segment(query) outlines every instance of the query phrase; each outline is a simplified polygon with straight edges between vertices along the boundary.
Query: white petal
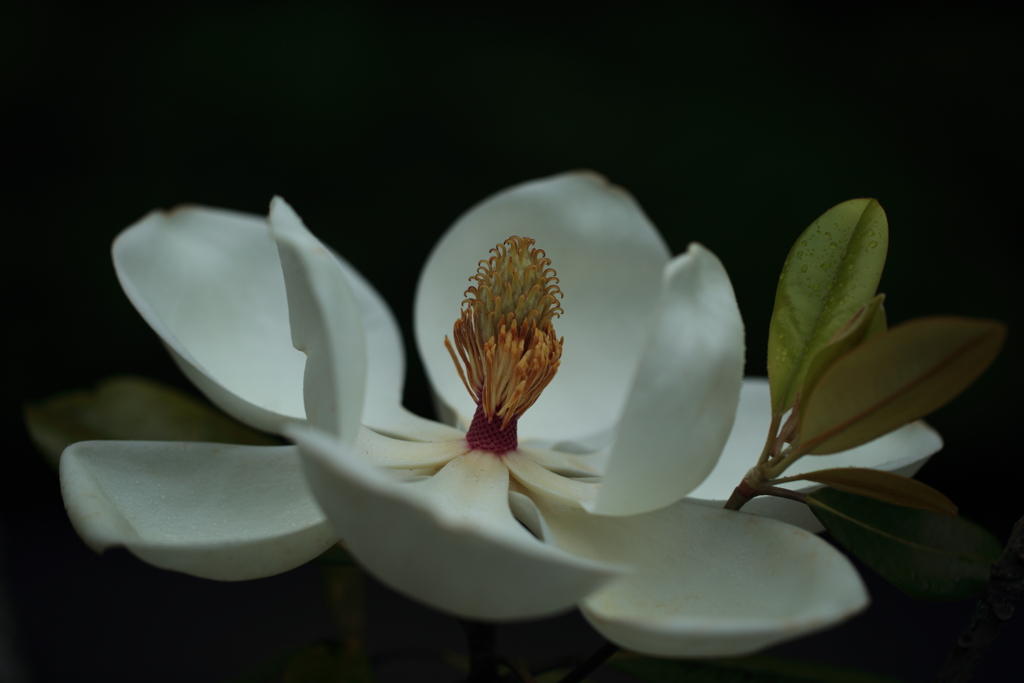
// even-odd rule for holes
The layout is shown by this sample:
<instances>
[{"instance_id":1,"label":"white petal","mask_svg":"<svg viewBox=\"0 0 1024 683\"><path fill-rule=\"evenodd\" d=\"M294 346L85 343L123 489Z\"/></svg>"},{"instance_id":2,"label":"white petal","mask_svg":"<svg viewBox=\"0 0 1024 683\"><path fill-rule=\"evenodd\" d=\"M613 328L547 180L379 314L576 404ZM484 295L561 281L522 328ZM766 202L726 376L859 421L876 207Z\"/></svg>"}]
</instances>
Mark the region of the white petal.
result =
<instances>
[{"instance_id":1,"label":"white petal","mask_svg":"<svg viewBox=\"0 0 1024 683\"><path fill-rule=\"evenodd\" d=\"M296 446L262 447L201 443L122 441L96 441L74 443L63 452L60 464L61 488L68 514L78 534L97 552L122 545L149 564L206 578L221 580L244 580L282 573L314 558L338 540L306 486Z\"/></svg>"},{"instance_id":2,"label":"white petal","mask_svg":"<svg viewBox=\"0 0 1024 683\"><path fill-rule=\"evenodd\" d=\"M384 299L362 275L359 271L334 251L329 249L341 267L358 304L365 339L366 361L366 376L362 418L362 423L378 431L412 436L425 434L436 435L437 431L422 423L428 422L409 412L401 405L405 374L405 355L400 330L392 312Z\"/></svg>"},{"instance_id":3,"label":"white petal","mask_svg":"<svg viewBox=\"0 0 1024 683\"><path fill-rule=\"evenodd\" d=\"M721 507L749 469L755 465L764 443L770 423L770 392L766 378L748 377L744 382L734 427L722 455L713 471L687 498L693 502ZM849 466L870 467L912 477L943 444L938 433L921 419L868 443L846 451L825 456L807 456L799 460L785 472L786 476L828 468ZM815 532L823 531L822 526L802 503L762 495L744 506L743 511L776 518ZM816 489L818 485L807 482L795 482L784 487L804 492Z\"/></svg>"},{"instance_id":4,"label":"white petal","mask_svg":"<svg viewBox=\"0 0 1024 683\"><path fill-rule=\"evenodd\" d=\"M306 418L315 426L343 439L347 444L353 444L359 431L366 374L366 347L359 307L348 281L334 256L306 229L301 220L283 199L275 197L271 204L269 221L277 243L287 292L292 344L307 355L303 387Z\"/></svg>"},{"instance_id":5,"label":"white petal","mask_svg":"<svg viewBox=\"0 0 1024 683\"><path fill-rule=\"evenodd\" d=\"M276 432L285 419L304 417L302 401L302 370L306 358L292 347L289 335L287 302L277 251L263 217L200 207L180 207L169 212L154 211L116 237L112 249L115 268L122 287L134 306L161 338L182 370L213 402L237 418L259 429Z\"/></svg>"},{"instance_id":6,"label":"white petal","mask_svg":"<svg viewBox=\"0 0 1024 683\"><path fill-rule=\"evenodd\" d=\"M594 627L608 639L625 648L649 655L675 657L714 657L742 655L832 626L863 609L869 599L855 568L838 550L808 532L765 518L681 502L658 511L629 517L596 516L531 495L556 545L571 552L597 560L630 565L632 572L612 581L582 601L581 610Z\"/></svg>"},{"instance_id":7,"label":"white petal","mask_svg":"<svg viewBox=\"0 0 1024 683\"><path fill-rule=\"evenodd\" d=\"M475 409L443 344L445 335L451 336L471 274L494 246L514 235L532 237L552 261L564 293L564 314L555 321L556 332L566 340L560 370L536 404L518 422L521 441L546 441L581 438L606 428L620 413L656 304L662 268L670 256L665 243L632 197L597 174L577 172L521 184L490 197L461 216L436 245L428 259L418 285L415 306L415 327L418 348L430 379L441 400L458 413L467 425Z\"/></svg>"},{"instance_id":8,"label":"white petal","mask_svg":"<svg viewBox=\"0 0 1024 683\"><path fill-rule=\"evenodd\" d=\"M312 489L351 553L365 568L389 586L433 607L471 619L502 620L542 616L566 610L617 572L615 568L565 553L537 540L514 519L508 505L508 471L495 456L475 451L455 459L431 478L402 482L383 476L360 455L319 431L298 424L287 427L288 436L298 442Z\"/></svg>"},{"instance_id":9,"label":"white petal","mask_svg":"<svg viewBox=\"0 0 1024 683\"><path fill-rule=\"evenodd\" d=\"M516 480L528 489L545 497L563 504L580 507L591 506L601 485L569 478L553 472L540 465L526 453L513 451L503 455L502 460Z\"/></svg>"},{"instance_id":10,"label":"white petal","mask_svg":"<svg viewBox=\"0 0 1024 683\"><path fill-rule=\"evenodd\" d=\"M302 385L305 357L292 346L289 330L287 301L278 253L264 217L216 209L188 206L167 212L155 211L121 233L113 244L114 265L123 289L143 317L159 335L184 373L216 404L240 420L260 429L277 433L283 420L304 418ZM404 353L398 327L387 304L355 268L335 253L358 301L368 348L367 384L363 419L369 426L398 433L415 431L419 421L400 406L404 369Z\"/></svg>"},{"instance_id":11,"label":"white petal","mask_svg":"<svg viewBox=\"0 0 1024 683\"><path fill-rule=\"evenodd\" d=\"M599 463L595 462L596 454L578 454L562 452L557 450L534 448L520 445L519 450L527 455L536 463L557 474L573 477L594 477L600 474L598 467Z\"/></svg>"},{"instance_id":12,"label":"white petal","mask_svg":"<svg viewBox=\"0 0 1024 683\"><path fill-rule=\"evenodd\" d=\"M378 420L374 422L363 422L374 428L377 432L402 439L424 441L445 441L464 437L467 430L455 428L446 424L418 416L399 405L399 410L389 412L385 420ZM368 353L372 359L376 353L371 348ZM364 406L364 420L369 417ZM371 359L370 370L372 372L373 361Z\"/></svg>"},{"instance_id":13,"label":"white petal","mask_svg":"<svg viewBox=\"0 0 1024 683\"><path fill-rule=\"evenodd\" d=\"M744 361L743 325L729 278L718 258L696 242L666 267L660 308L612 444L602 486L592 511L601 514L632 514L652 510L675 502L698 486L712 470L728 438L739 401Z\"/></svg>"},{"instance_id":14,"label":"white petal","mask_svg":"<svg viewBox=\"0 0 1024 683\"><path fill-rule=\"evenodd\" d=\"M356 444L356 450L367 457L372 463L383 467L408 469L412 470L438 468L455 458L471 450L464 437L453 440L431 442L405 441L398 440L381 435L365 427L361 427Z\"/></svg>"}]
</instances>

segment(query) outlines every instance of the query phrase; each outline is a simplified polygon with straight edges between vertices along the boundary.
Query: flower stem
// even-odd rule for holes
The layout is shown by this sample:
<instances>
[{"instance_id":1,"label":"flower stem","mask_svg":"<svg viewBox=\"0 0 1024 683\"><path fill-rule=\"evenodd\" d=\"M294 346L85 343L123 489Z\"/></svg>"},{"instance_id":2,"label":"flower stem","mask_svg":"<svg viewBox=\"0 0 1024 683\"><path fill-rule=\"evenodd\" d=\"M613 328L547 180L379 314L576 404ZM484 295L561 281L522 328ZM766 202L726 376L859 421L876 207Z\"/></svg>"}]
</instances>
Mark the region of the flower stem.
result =
<instances>
[{"instance_id":1,"label":"flower stem","mask_svg":"<svg viewBox=\"0 0 1024 683\"><path fill-rule=\"evenodd\" d=\"M465 620L459 620L466 634L469 653L470 669L467 683L497 683L497 659L495 655L496 629L495 624Z\"/></svg>"},{"instance_id":2,"label":"flower stem","mask_svg":"<svg viewBox=\"0 0 1024 683\"><path fill-rule=\"evenodd\" d=\"M974 667L994 640L1003 623L1012 616L1017 603L1024 593L1024 516L1014 526L1009 540L1001 556L992 567L990 578L985 596L979 601L969 623L960 636L945 662L934 678L932 683L965 683L971 679Z\"/></svg>"},{"instance_id":3,"label":"flower stem","mask_svg":"<svg viewBox=\"0 0 1024 683\"><path fill-rule=\"evenodd\" d=\"M598 668L613 655L618 651L618 647L608 642L607 642L565 676L559 683L580 683L591 673Z\"/></svg>"},{"instance_id":4,"label":"flower stem","mask_svg":"<svg viewBox=\"0 0 1024 683\"><path fill-rule=\"evenodd\" d=\"M351 641L359 644L363 643L365 621L364 584L362 573L359 567L354 565L350 566L324 565L321 569L330 610L341 641L347 643Z\"/></svg>"}]
</instances>

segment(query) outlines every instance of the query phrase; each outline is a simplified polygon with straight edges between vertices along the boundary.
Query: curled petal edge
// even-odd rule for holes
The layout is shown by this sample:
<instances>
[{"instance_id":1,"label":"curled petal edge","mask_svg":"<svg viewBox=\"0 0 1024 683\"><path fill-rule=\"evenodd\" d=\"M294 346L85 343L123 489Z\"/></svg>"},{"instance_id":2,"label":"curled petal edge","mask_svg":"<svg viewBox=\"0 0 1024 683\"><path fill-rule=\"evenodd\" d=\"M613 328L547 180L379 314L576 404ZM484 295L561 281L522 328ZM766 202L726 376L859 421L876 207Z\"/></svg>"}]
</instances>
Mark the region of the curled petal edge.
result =
<instances>
[{"instance_id":1,"label":"curled petal edge","mask_svg":"<svg viewBox=\"0 0 1024 683\"><path fill-rule=\"evenodd\" d=\"M359 430L366 382L366 343L358 303L350 285L336 259L308 230L294 211L281 197L275 197L270 206L269 222L278 247L287 294L289 319L293 345L308 356L304 371L303 392L306 417L316 427L330 432L350 444L354 443Z\"/></svg>"},{"instance_id":2,"label":"curled petal edge","mask_svg":"<svg viewBox=\"0 0 1024 683\"><path fill-rule=\"evenodd\" d=\"M265 431L277 432L287 419L302 419L301 384L302 357L290 345L287 332L287 308L277 255L264 217L218 209L184 205L169 211L153 211L120 233L112 244L112 258L118 279L129 300L159 337L180 369L214 403L244 423ZM228 333L209 335L213 321ZM181 305L182 292L195 299L186 308Z\"/></svg>"}]
</instances>

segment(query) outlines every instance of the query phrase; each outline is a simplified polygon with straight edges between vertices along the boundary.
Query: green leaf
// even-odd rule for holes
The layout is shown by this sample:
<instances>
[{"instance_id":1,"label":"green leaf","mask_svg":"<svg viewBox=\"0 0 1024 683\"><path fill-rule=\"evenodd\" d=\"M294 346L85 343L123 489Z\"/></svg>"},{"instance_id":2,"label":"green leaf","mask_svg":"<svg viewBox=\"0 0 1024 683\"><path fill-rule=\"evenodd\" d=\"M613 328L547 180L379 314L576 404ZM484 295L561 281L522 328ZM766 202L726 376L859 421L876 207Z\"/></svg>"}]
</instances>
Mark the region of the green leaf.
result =
<instances>
[{"instance_id":1,"label":"green leaf","mask_svg":"<svg viewBox=\"0 0 1024 683\"><path fill-rule=\"evenodd\" d=\"M958 515L958 509L948 497L924 483L895 473L867 468L846 467L821 470L785 478L784 482L804 480L827 485L841 491L897 505L930 511L954 517Z\"/></svg>"},{"instance_id":2,"label":"green leaf","mask_svg":"<svg viewBox=\"0 0 1024 683\"><path fill-rule=\"evenodd\" d=\"M306 648L297 646L287 648L277 653L267 660L241 675L231 679L229 683L277 683L293 658Z\"/></svg>"},{"instance_id":3,"label":"green leaf","mask_svg":"<svg viewBox=\"0 0 1024 683\"><path fill-rule=\"evenodd\" d=\"M349 683L372 683L375 679L369 660L360 644L344 644L333 641L325 641L304 646L287 648L239 677L231 679L231 683L335 683L342 681Z\"/></svg>"},{"instance_id":4,"label":"green leaf","mask_svg":"<svg viewBox=\"0 0 1024 683\"><path fill-rule=\"evenodd\" d=\"M914 319L864 343L835 362L819 381L811 393L801 397L797 442L800 452L812 454L827 454L849 449L877 438L944 405L971 384L994 360L1005 340L1006 326L1002 322L947 316Z\"/></svg>"},{"instance_id":5,"label":"green leaf","mask_svg":"<svg viewBox=\"0 0 1024 683\"><path fill-rule=\"evenodd\" d=\"M632 656L610 659L609 666L629 674L642 681L656 683L897 683L897 679L813 663L770 656L756 656L717 660L669 660Z\"/></svg>"},{"instance_id":6,"label":"green leaf","mask_svg":"<svg viewBox=\"0 0 1024 683\"><path fill-rule=\"evenodd\" d=\"M791 407L811 359L856 313L874 297L884 265L888 242L888 226L885 213L875 199L856 199L839 204L822 215L804 231L794 244L783 266L777 290L768 343L768 373L770 381L773 414L780 415Z\"/></svg>"},{"instance_id":7,"label":"green leaf","mask_svg":"<svg viewBox=\"0 0 1024 683\"><path fill-rule=\"evenodd\" d=\"M954 518L931 512L898 506L828 488L808 493L806 502L816 517L839 543L884 578L901 590L916 598L931 600L958 600L972 597L983 591L989 578L990 566L1001 554L1001 546L991 533L961 517Z\"/></svg>"},{"instance_id":8,"label":"green leaf","mask_svg":"<svg viewBox=\"0 0 1024 683\"><path fill-rule=\"evenodd\" d=\"M63 451L71 443L87 440L155 440L229 443L247 445L281 445L280 440L247 427L210 406L179 391L149 379L133 376L116 376L102 380L94 391L82 390L61 394L25 408L25 420L31 437L50 462L56 466Z\"/></svg>"},{"instance_id":9,"label":"green leaf","mask_svg":"<svg viewBox=\"0 0 1024 683\"><path fill-rule=\"evenodd\" d=\"M880 293L868 304L862 307L846 325L838 331L828 343L816 352L808 365L800 391L800 396L809 396L826 371L841 357L855 348L872 336L884 331L884 310L881 306L886 295Z\"/></svg>"},{"instance_id":10,"label":"green leaf","mask_svg":"<svg viewBox=\"0 0 1024 683\"><path fill-rule=\"evenodd\" d=\"M562 667L539 674L535 678L536 683L559 683L564 680L565 676L572 671L572 667ZM594 679L587 677L580 683L592 683ZM516 679L507 679L511 681Z\"/></svg>"},{"instance_id":11,"label":"green leaf","mask_svg":"<svg viewBox=\"0 0 1024 683\"><path fill-rule=\"evenodd\" d=\"M375 679L371 666L361 646L340 646L332 644L321 644L304 649L292 657L283 673L282 683L337 683L342 681L346 683L372 683Z\"/></svg>"}]
</instances>

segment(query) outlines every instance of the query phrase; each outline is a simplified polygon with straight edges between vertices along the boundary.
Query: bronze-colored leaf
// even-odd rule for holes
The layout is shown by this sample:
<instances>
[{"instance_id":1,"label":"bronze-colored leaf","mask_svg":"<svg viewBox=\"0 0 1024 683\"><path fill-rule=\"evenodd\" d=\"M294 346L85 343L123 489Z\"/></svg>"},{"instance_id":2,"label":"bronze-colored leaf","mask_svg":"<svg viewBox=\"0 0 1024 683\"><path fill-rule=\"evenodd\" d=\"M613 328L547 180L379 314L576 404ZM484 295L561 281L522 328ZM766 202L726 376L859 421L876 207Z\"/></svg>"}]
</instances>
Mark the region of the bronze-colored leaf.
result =
<instances>
[{"instance_id":1,"label":"bronze-colored leaf","mask_svg":"<svg viewBox=\"0 0 1024 683\"><path fill-rule=\"evenodd\" d=\"M801 395L805 396L810 394L815 386L827 370L841 357L871 337L885 331L885 317L882 305L885 295L880 293L868 304L861 308L847 324L833 336L829 343L818 350L809 364L801 388Z\"/></svg>"},{"instance_id":2,"label":"bronze-colored leaf","mask_svg":"<svg viewBox=\"0 0 1024 683\"><path fill-rule=\"evenodd\" d=\"M1006 324L996 321L947 316L914 319L864 343L835 362L819 381L812 392L801 399L797 446L802 453L825 454L846 450L870 441L942 406L970 385L992 362L1002 346L1006 332Z\"/></svg>"},{"instance_id":3,"label":"bronze-colored leaf","mask_svg":"<svg viewBox=\"0 0 1024 683\"><path fill-rule=\"evenodd\" d=\"M897 505L936 512L955 517L959 513L956 505L942 493L922 482L895 473L867 468L844 467L828 469L787 477L786 481L804 480L827 485L838 490Z\"/></svg>"},{"instance_id":4,"label":"bronze-colored leaf","mask_svg":"<svg viewBox=\"0 0 1024 683\"><path fill-rule=\"evenodd\" d=\"M102 380L94 390L78 390L59 395L25 408L25 419L31 437L50 462L56 466L62 452L71 443L87 440L140 440L214 442L247 445L280 445L282 441L247 427L212 407L177 390L152 380L135 376L116 376Z\"/></svg>"}]
</instances>

